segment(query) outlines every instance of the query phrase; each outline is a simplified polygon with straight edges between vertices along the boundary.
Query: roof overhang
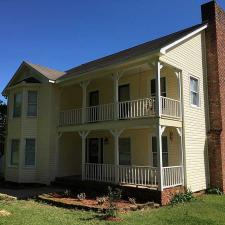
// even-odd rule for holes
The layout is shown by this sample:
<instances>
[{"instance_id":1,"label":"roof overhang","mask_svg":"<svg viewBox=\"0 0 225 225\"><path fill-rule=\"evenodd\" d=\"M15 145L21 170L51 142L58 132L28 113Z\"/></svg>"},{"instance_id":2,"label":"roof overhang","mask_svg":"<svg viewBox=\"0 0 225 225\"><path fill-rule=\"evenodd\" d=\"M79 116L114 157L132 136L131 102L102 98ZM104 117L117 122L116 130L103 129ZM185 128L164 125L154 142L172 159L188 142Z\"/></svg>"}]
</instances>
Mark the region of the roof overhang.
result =
<instances>
[{"instance_id":1,"label":"roof overhang","mask_svg":"<svg viewBox=\"0 0 225 225\"><path fill-rule=\"evenodd\" d=\"M199 33L206 29L209 26L206 24L201 27L190 33L174 42L160 49L160 53L162 54L166 54L168 50L169 50L174 47L185 41Z\"/></svg>"}]
</instances>

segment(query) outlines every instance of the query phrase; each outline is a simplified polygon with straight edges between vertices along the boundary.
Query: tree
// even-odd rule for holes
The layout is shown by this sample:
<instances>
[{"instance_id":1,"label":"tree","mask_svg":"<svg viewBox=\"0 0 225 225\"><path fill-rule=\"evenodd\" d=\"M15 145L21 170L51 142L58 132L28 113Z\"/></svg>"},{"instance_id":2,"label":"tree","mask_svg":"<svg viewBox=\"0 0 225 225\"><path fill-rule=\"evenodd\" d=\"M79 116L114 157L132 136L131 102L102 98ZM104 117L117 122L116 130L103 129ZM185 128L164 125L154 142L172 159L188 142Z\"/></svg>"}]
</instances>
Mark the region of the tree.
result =
<instances>
[{"instance_id":1,"label":"tree","mask_svg":"<svg viewBox=\"0 0 225 225\"><path fill-rule=\"evenodd\" d=\"M6 134L6 124L7 118L6 120L7 116L7 106L4 102L0 100L0 158L3 155L4 151L4 146Z\"/></svg>"}]
</instances>

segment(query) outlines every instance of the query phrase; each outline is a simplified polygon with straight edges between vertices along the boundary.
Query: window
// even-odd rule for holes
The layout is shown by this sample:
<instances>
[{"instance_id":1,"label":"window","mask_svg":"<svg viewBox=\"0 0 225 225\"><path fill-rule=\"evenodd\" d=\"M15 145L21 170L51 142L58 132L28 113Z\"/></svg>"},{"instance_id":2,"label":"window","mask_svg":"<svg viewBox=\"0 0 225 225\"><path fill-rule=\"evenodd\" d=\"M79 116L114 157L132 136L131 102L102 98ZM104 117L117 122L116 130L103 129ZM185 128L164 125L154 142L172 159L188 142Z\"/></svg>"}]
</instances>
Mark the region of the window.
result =
<instances>
[{"instance_id":1,"label":"window","mask_svg":"<svg viewBox=\"0 0 225 225\"><path fill-rule=\"evenodd\" d=\"M11 142L11 150L10 165L13 166L17 166L19 162L19 151L20 141L17 139L13 139Z\"/></svg>"},{"instance_id":2,"label":"window","mask_svg":"<svg viewBox=\"0 0 225 225\"><path fill-rule=\"evenodd\" d=\"M131 163L131 151L130 142L130 138L120 138L119 141L119 164L122 165L130 165Z\"/></svg>"},{"instance_id":3,"label":"window","mask_svg":"<svg viewBox=\"0 0 225 225\"><path fill-rule=\"evenodd\" d=\"M14 93L14 98L13 113L13 117L19 117L21 116L22 102L22 94L20 93L16 93L15 95Z\"/></svg>"},{"instance_id":4,"label":"window","mask_svg":"<svg viewBox=\"0 0 225 225\"><path fill-rule=\"evenodd\" d=\"M161 96L166 97L166 79L165 77L161 77L160 80L161 92ZM157 80L153 79L151 81L151 96L153 96L153 98L156 94L156 81Z\"/></svg>"},{"instance_id":5,"label":"window","mask_svg":"<svg viewBox=\"0 0 225 225\"><path fill-rule=\"evenodd\" d=\"M28 91L28 99L27 112L27 116L33 116L33 117L37 116L37 91Z\"/></svg>"},{"instance_id":6,"label":"window","mask_svg":"<svg viewBox=\"0 0 225 225\"><path fill-rule=\"evenodd\" d=\"M163 165L164 167L168 166L168 147L167 136L162 136L162 155ZM152 145L153 161L153 167L157 167L157 142L156 137L152 137Z\"/></svg>"},{"instance_id":7,"label":"window","mask_svg":"<svg viewBox=\"0 0 225 225\"><path fill-rule=\"evenodd\" d=\"M199 107L199 80L193 77L190 77L190 91L191 105L193 105Z\"/></svg>"},{"instance_id":8,"label":"window","mask_svg":"<svg viewBox=\"0 0 225 225\"><path fill-rule=\"evenodd\" d=\"M35 139L31 138L27 139L26 138L25 149L25 166L34 166L35 164Z\"/></svg>"}]
</instances>

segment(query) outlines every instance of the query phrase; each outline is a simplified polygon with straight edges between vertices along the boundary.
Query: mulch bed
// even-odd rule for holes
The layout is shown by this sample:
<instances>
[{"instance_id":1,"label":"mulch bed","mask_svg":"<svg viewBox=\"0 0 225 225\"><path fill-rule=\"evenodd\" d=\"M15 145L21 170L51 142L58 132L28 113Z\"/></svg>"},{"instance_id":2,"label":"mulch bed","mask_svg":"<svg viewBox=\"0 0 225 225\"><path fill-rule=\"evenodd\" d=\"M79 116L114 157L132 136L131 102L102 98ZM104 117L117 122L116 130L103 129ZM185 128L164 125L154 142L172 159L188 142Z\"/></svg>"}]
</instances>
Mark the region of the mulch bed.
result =
<instances>
[{"instance_id":1,"label":"mulch bed","mask_svg":"<svg viewBox=\"0 0 225 225\"><path fill-rule=\"evenodd\" d=\"M103 212L108 208L108 201L107 201L101 205L100 206L97 202L96 200L97 199L85 197L87 198L83 200L80 200L75 197L69 197L61 195L56 193L51 193L53 194L46 194L38 196L38 199L45 202L58 206L68 208L74 208L86 210L100 211ZM159 206L153 203L154 202L149 202L142 204L132 204L128 201L124 200L120 199L122 200L119 200L115 203L117 207L120 212L134 211L139 209L150 208L154 208Z\"/></svg>"}]
</instances>

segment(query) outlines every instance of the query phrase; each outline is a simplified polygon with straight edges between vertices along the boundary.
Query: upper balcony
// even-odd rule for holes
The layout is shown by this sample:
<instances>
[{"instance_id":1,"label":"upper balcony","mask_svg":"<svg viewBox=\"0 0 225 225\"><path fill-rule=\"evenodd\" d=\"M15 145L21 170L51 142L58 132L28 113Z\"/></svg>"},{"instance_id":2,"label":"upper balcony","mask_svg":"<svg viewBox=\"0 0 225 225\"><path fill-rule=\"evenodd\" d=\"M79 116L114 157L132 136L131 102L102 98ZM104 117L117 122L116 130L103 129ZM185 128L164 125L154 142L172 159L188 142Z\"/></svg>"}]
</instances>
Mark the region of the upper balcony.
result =
<instances>
[{"instance_id":1,"label":"upper balcony","mask_svg":"<svg viewBox=\"0 0 225 225\"><path fill-rule=\"evenodd\" d=\"M84 108L84 109L80 108L65 110L60 112L60 119L59 124L60 126L79 125L83 123L91 123L116 120L118 119L121 120L126 120L142 118L155 116L156 110L156 104L155 97L148 98L140 99L128 101L124 101L116 103L103 104ZM180 106L180 102L181 101L161 96L161 113L162 117L177 119L181 118ZM85 116L85 121L82 120L82 114L86 115Z\"/></svg>"},{"instance_id":2,"label":"upper balcony","mask_svg":"<svg viewBox=\"0 0 225 225\"><path fill-rule=\"evenodd\" d=\"M135 67L131 67L125 70L111 71L100 76L95 75L91 76L85 76L77 82L71 83L61 87L59 126L61 127L109 121L133 120L138 119L154 117L179 121L181 120L181 103L181 81L178 70L169 65L158 62L158 64L153 65L149 63L140 64Z\"/></svg>"}]
</instances>

